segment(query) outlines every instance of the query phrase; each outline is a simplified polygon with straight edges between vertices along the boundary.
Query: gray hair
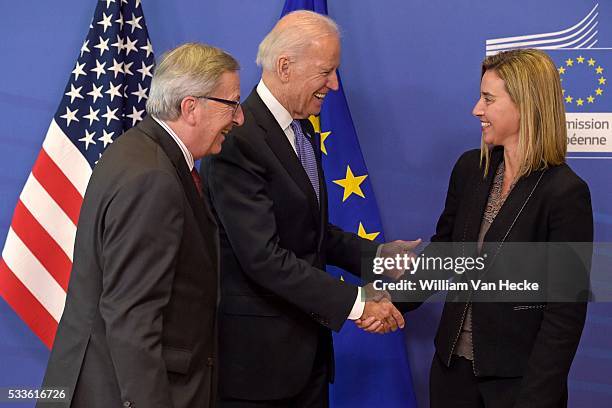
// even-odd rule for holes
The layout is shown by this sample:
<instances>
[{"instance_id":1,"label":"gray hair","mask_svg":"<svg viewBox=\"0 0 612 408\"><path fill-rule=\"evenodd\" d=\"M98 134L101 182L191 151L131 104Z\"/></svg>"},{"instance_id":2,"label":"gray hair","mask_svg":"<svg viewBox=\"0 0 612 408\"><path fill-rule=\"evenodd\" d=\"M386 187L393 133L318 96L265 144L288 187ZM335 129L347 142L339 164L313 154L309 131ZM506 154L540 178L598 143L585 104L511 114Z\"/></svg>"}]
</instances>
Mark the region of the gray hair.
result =
<instances>
[{"instance_id":1,"label":"gray hair","mask_svg":"<svg viewBox=\"0 0 612 408\"><path fill-rule=\"evenodd\" d=\"M262 67L265 71L274 71L276 62L281 55L285 54L290 58L294 58L301 54L314 40L329 35L335 35L339 37L340 33L338 25L329 17L311 11L303 10L299 10L290 13L282 18L260 43L256 60L257 65ZM288 19L294 20L287 24Z\"/></svg>"},{"instance_id":2,"label":"gray hair","mask_svg":"<svg viewBox=\"0 0 612 408\"><path fill-rule=\"evenodd\" d=\"M240 68L238 62L229 54L219 48L199 43L186 43L165 53L162 57L154 72L149 95L146 106L147 112L163 120L176 120L180 115L180 105L183 99L188 96L205 96L214 90L220 77L223 73L236 71Z\"/></svg>"}]
</instances>

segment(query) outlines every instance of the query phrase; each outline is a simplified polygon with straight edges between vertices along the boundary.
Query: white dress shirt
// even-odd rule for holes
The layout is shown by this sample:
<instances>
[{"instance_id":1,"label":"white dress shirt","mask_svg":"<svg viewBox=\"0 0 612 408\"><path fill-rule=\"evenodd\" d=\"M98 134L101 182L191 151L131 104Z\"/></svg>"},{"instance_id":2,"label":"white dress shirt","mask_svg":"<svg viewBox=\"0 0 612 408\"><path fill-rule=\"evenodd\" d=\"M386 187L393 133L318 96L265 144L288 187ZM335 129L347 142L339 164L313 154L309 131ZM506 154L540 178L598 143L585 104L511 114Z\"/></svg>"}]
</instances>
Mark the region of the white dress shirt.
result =
<instances>
[{"instance_id":1,"label":"white dress shirt","mask_svg":"<svg viewBox=\"0 0 612 408\"><path fill-rule=\"evenodd\" d=\"M263 79L261 79L256 89L258 94L264 103L271 112L281 128L282 128L290 143L297 156L294 130L290 126L293 120L290 114L272 94L263 81Z\"/></svg>"},{"instance_id":2,"label":"white dress shirt","mask_svg":"<svg viewBox=\"0 0 612 408\"><path fill-rule=\"evenodd\" d=\"M258 84L256 90L263 102L270 111L281 128L287 137L297 156L297 152L295 144L295 135L290 125L294 119L292 118L290 114L274 96L267 87L262 78ZM349 320L357 320L362 316L365 306L365 302L361 296L362 287L359 287L355 302L348 317Z\"/></svg>"},{"instance_id":3,"label":"white dress shirt","mask_svg":"<svg viewBox=\"0 0 612 408\"><path fill-rule=\"evenodd\" d=\"M150 116L163 128L164 128L177 144L182 152L189 170L192 171L195 165L193 156L189 151L185 145L168 124L156 117L152 115Z\"/></svg>"}]
</instances>

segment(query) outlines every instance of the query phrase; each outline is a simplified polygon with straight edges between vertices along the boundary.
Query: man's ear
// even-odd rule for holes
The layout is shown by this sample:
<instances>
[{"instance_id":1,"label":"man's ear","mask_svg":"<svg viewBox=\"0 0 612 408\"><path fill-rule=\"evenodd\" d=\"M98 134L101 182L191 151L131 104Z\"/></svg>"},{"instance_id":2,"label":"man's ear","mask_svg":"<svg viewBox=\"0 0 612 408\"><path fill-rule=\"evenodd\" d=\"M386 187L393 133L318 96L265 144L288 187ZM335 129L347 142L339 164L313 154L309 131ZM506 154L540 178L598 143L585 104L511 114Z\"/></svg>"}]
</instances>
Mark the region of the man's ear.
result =
<instances>
[{"instance_id":1,"label":"man's ear","mask_svg":"<svg viewBox=\"0 0 612 408\"><path fill-rule=\"evenodd\" d=\"M291 72L291 62L288 56L282 55L277 59L276 66L276 73L280 80L284 83L288 82Z\"/></svg>"},{"instance_id":2,"label":"man's ear","mask_svg":"<svg viewBox=\"0 0 612 408\"><path fill-rule=\"evenodd\" d=\"M195 117L194 112L196 108L199 101L198 99L192 96L187 96L183 98L180 104L180 112L179 116L187 123L190 125L195 125Z\"/></svg>"}]
</instances>

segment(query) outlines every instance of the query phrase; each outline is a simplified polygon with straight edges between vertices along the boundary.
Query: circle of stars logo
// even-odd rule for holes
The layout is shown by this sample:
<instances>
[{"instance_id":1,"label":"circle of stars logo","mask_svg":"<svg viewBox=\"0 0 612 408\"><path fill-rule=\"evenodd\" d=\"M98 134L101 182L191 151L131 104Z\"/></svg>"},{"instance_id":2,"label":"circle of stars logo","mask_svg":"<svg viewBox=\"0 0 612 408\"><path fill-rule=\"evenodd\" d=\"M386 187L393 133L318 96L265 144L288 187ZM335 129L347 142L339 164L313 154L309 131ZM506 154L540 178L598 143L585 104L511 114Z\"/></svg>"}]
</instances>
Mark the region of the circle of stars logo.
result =
<instances>
[{"instance_id":1,"label":"circle of stars logo","mask_svg":"<svg viewBox=\"0 0 612 408\"><path fill-rule=\"evenodd\" d=\"M604 68L600 65L598 65L596 60L591 57L587 60L581 55L574 59L570 58L564 61L564 64L557 69L561 78L561 82L563 82L565 74L577 69L584 69L593 74L594 80L594 85L589 95L571 95L563 88L563 95L565 103L569 105L574 105L578 107L595 103L596 99L604 94L604 91L607 80L604 75Z\"/></svg>"}]
</instances>

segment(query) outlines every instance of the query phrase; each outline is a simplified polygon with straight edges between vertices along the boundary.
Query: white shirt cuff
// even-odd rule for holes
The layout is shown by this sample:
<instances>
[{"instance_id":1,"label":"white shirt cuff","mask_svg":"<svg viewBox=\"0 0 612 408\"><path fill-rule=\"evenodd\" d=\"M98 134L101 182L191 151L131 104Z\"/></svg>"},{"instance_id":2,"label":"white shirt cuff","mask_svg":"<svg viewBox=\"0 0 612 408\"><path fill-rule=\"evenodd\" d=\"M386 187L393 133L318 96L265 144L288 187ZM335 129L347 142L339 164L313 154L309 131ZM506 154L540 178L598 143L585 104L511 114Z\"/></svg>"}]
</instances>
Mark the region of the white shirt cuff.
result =
<instances>
[{"instance_id":1,"label":"white shirt cuff","mask_svg":"<svg viewBox=\"0 0 612 408\"><path fill-rule=\"evenodd\" d=\"M358 286L358 290L356 299L354 304L348 317L348 320L356 320L360 318L363 314L365 306L365 302L366 301L362 300L361 294L362 288Z\"/></svg>"}]
</instances>

